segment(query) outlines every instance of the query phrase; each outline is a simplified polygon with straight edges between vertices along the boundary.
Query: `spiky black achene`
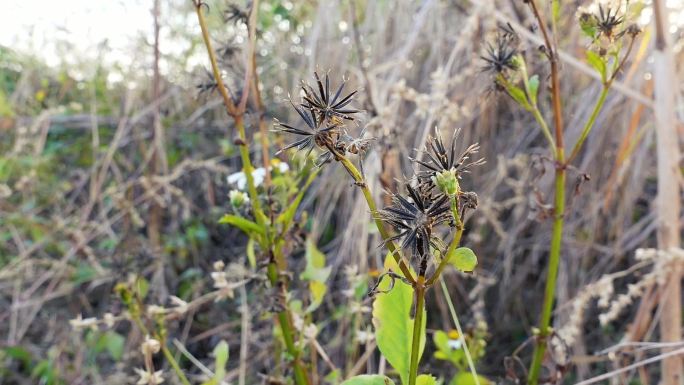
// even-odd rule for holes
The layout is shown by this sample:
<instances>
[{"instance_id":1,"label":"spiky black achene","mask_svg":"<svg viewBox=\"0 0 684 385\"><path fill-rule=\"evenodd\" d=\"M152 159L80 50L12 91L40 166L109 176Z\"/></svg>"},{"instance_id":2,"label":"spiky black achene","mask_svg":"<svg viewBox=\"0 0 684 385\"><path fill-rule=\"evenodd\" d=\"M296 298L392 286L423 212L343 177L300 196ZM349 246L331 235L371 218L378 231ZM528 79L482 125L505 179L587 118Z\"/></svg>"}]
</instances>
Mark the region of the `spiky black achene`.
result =
<instances>
[{"instance_id":1,"label":"spiky black achene","mask_svg":"<svg viewBox=\"0 0 684 385\"><path fill-rule=\"evenodd\" d=\"M597 28L599 33L609 38L613 37L614 32L615 28L619 26L624 20L624 16L618 16L618 10L616 9L614 10L608 7L604 10L603 6L599 5L599 13L597 16Z\"/></svg>"},{"instance_id":2,"label":"spiky black achene","mask_svg":"<svg viewBox=\"0 0 684 385\"><path fill-rule=\"evenodd\" d=\"M400 233L384 241L387 243L402 239L401 248L411 250L411 256L423 258L430 255L430 246L439 249L439 240L432 236L434 227L451 219L449 200L445 194L437 197L432 195L429 188L415 188L407 184L408 198L398 194L392 194L392 204L377 212L378 218L394 227Z\"/></svg>"},{"instance_id":3,"label":"spiky black achene","mask_svg":"<svg viewBox=\"0 0 684 385\"><path fill-rule=\"evenodd\" d=\"M516 70L517 68L514 58L518 55L517 42L517 36L506 30L506 31L497 33L496 39L494 45L488 43L485 55L481 55L481 59L485 61L484 70L493 72L498 74L508 70Z\"/></svg>"},{"instance_id":4,"label":"spiky black achene","mask_svg":"<svg viewBox=\"0 0 684 385\"><path fill-rule=\"evenodd\" d=\"M341 98L340 98L346 82L344 79L333 96L331 95L330 88L330 82L328 74L325 75L325 83L324 85L317 72L314 73L317 85L318 91L309 85L305 83L301 86L304 93L304 102L302 106L316 112L322 121L329 121L341 118L348 120L355 120L351 115L361 111L347 107L351 103L353 96L359 91L356 90Z\"/></svg>"},{"instance_id":5,"label":"spiky black achene","mask_svg":"<svg viewBox=\"0 0 684 385\"><path fill-rule=\"evenodd\" d=\"M339 132L340 127L336 125L328 125L321 121L313 110L306 110L302 107L297 106L291 102L292 106L306 124L309 129L301 129L281 122L276 119L276 131L297 135L301 138L287 145L278 152L281 152L291 148L295 148L299 151L306 150L307 158L316 145L325 151L317 158L316 165L320 166L326 163L332 159L332 155L328 149L335 147Z\"/></svg>"},{"instance_id":6,"label":"spiky black achene","mask_svg":"<svg viewBox=\"0 0 684 385\"><path fill-rule=\"evenodd\" d=\"M428 160L425 161L418 159L413 160L427 169L418 173L418 176L424 179L433 177L438 173L445 171L453 171L459 178L461 173L469 172L471 167L480 165L484 163L484 158L469 162L470 157L479 151L480 147L477 143L469 145L461 154L457 156L456 147L457 139L461 129L455 131L449 148L446 147L440 133L436 132L434 137L429 137L424 152Z\"/></svg>"}]
</instances>

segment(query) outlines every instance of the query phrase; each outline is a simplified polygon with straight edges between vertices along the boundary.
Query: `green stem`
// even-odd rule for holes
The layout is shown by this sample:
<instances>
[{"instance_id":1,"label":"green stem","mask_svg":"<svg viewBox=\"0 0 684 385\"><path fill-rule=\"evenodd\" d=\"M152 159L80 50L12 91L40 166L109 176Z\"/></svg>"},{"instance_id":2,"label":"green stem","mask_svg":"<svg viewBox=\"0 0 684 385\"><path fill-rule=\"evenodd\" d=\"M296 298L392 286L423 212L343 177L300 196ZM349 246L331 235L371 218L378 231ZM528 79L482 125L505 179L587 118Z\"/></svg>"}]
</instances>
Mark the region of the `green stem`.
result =
<instances>
[{"instance_id":1,"label":"green stem","mask_svg":"<svg viewBox=\"0 0 684 385\"><path fill-rule=\"evenodd\" d=\"M286 309L277 313L278 322L288 354L292 357L293 363L293 368L295 376L295 383L298 385L309 385L309 380L306 371L300 357L300 353L295 345L294 336L294 329L291 318L288 312L287 304L284 304L285 308ZM268 266L267 271L267 275L270 282L275 288L279 285L278 279L279 281L278 267L276 261L271 261Z\"/></svg>"},{"instance_id":2,"label":"green stem","mask_svg":"<svg viewBox=\"0 0 684 385\"><path fill-rule=\"evenodd\" d=\"M390 236L383 223L378 217L377 212L377 207L374 201L370 190L362 175L351 161L336 151L331 147L328 149L335 155L338 160L349 173L357 184L361 189L377 228L388 249L397 263L404 277L412 283L416 282L411 273L408 267L401 256L400 250L393 241L387 241L390 237Z\"/></svg>"},{"instance_id":3,"label":"green stem","mask_svg":"<svg viewBox=\"0 0 684 385\"><path fill-rule=\"evenodd\" d=\"M553 137L548 126L539 109L536 104L532 104L530 110L533 115L535 119L538 123L543 133L550 145L549 148L551 149L554 159L557 155L557 153Z\"/></svg>"},{"instance_id":4,"label":"green stem","mask_svg":"<svg viewBox=\"0 0 684 385\"><path fill-rule=\"evenodd\" d=\"M573 148L567 160L567 164L571 163L573 159L577 156L584 143L590 132L603 106L610 88L610 83L606 83L603 87L602 91L596 103L592 112L583 129L581 134Z\"/></svg>"},{"instance_id":5,"label":"green stem","mask_svg":"<svg viewBox=\"0 0 684 385\"><path fill-rule=\"evenodd\" d=\"M202 7L200 2L195 3L196 12L201 30L204 43L207 49L212 69L213 77L216 82L218 91L222 97L227 113L233 118L237 129L240 142L239 149L244 172L247 182L249 195L258 225L266 223L266 217L261 209L252 172L254 170L249 155L248 143L243 119L244 109L236 107L227 88L222 79L215 52L212 46ZM246 83L245 93L250 85ZM269 165L263 165L267 169Z\"/></svg>"},{"instance_id":6,"label":"green stem","mask_svg":"<svg viewBox=\"0 0 684 385\"><path fill-rule=\"evenodd\" d=\"M456 227L457 231L454 236L440 262L432 276L427 280L426 285L428 287L432 285L441 274L448 264L450 256L455 249L459 246L464 229L463 223L458 212L458 199L456 195L451 198L451 209L453 217L456 223Z\"/></svg>"},{"instance_id":7,"label":"green stem","mask_svg":"<svg viewBox=\"0 0 684 385\"><path fill-rule=\"evenodd\" d=\"M416 303L414 321L413 325L412 340L410 362L409 381L409 385L415 385L418 373L418 366L420 355L420 344L423 319L423 313L426 286L425 285L425 278L423 275L419 275L416 283L414 287L415 297L416 298L415 303Z\"/></svg>"},{"instance_id":8,"label":"green stem","mask_svg":"<svg viewBox=\"0 0 684 385\"><path fill-rule=\"evenodd\" d=\"M566 182L564 156L562 149L559 152L555 174L555 220L554 218L552 237L544 299L538 334L529 373L529 385L537 385L543 360L545 354L550 333L550 324L555 295L555 291L560 261L560 256L562 236L564 220L565 200L565 186Z\"/></svg>"},{"instance_id":9,"label":"green stem","mask_svg":"<svg viewBox=\"0 0 684 385\"><path fill-rule=\"evenodd\" d=\"M183 385L191 385L191 384L183 372L178 363L169 350L166 346L164 341L161 348L164 355L166 359L172 367L177 376Z\"/></svg>"},{"instance_id":10,"label":"green stem","mask_svg":"<svg viewBox=\"0 0 684 385\"><path fill-rule=\"evenodd\" d=\"M442 276L440 276L439 279L442 290L447 302L449 310L457 330L459 334L459 339L464 349L464 352L472 375L474 380L474 385L480 385L479 378L471 355L468 347L458 318L456 312L446 285Z\"/></svg>"}]
</instances>

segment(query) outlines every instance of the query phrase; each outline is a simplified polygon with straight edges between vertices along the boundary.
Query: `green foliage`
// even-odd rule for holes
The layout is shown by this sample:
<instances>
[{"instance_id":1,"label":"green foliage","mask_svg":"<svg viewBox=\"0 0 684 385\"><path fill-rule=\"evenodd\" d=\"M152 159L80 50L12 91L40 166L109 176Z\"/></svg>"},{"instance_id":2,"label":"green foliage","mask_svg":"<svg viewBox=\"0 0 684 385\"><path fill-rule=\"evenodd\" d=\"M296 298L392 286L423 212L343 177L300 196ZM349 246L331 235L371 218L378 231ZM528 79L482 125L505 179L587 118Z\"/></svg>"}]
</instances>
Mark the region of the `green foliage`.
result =
<instances>
[{"instance_id":1,"label":"green foliage","mask_svg":"<svg viewBox=\"0 0 684 385\"><path fill-rule=\"evenodd\" d=\"M411 314L413 303L413 289L408 285L398 281L388 293L381 293L377 295L373 303L372 315L376 333L376 338L379 350L387 360L398 372L403 384L408 383L413 327L413 321ZM425 341L426 311L423 307L423 318L420 343L420 357L424 349ZM386 279L378 285L380 290L388 290L390 286L390 281ZM394 260L390 257L391 262L385 262L390 264Z\"/></svg>"},{"instance_id":2,"label":"green foliage","mask_svg":"<svg viewBox=\"0 0 684 385\"><path fill-rule=\"evenodd\" d=\"M535 74L528 79L527 85L530 102L534 105L538 104L537 103L538 90L540 82L539 80L539 76Z\"/></svg>"},{"instance_id":3,"label":"green foliage","mask_svg":"<svg viewBox=\"0 0 684 385\"><path fill-rule=\"evenodd\" d=\"M508 83L505 87L508 93L519 105L527 110L531 108L524 90L521 88L512 84Z\"/></svg>"},{"instance_id":4,"label":"green foliage","mask_svg":"<svg viewBox=\"0 0 684 385\"><path fill-rule=\"evenodd\" d=\"M248 235L263 235L265 232L264 228L256 223L245 218L240 216L229 214L224 214L219 221L220 224L229 224L238 228L244 232Z\"/></svg>"},{"instance_id":5,"label":"green foliage","mask_svg":"<svg viewBox=\"0 0 684 385\"><path fill-rule=\"evenodd\" d=\"M601 76L603 82L606 82L607 78L607 66L605 57L601 56L598 53L588 50L586 52L587 61Z\"/></svg>"},{"instance_id":6,"label":"green foliage","mask_svg":"<svg viewBox=\"0 0 684 385\"><path fill-rule=\"evenodd\" d=\"M476 385L475 377L472 373L468 372L462 372L454 376L449 385ZM493 383L485 377L477 375L477 379L480 385L489 385Z\"/></svg>"},{"instance_id":7,"label":"green foliage","mask_svg":"<svg viewBox=\"0 0 684 385\"><path fill-rule=\"evenodd\" d=\"M475 254L470 248L464 247L460 247L453 250L451 254L446 257L449 258L449 262L457 269L463 272L472 272L476 267L478 263L477 258Z\"/></svg>"},{"instance_id":8,"label":"green foliage","mask_svg":"<svg viewBox=\"0 0 684 385\"><path fill-rule=\"evenodd\" d=\"M340 385L393 385L395 384L392 380L385 376L379 375L359 375L361 376L356 376L345 381Z\"/></svg>"},{"instance_id":9,"label":"green foliage","mask_svg":"<svg viewBox=\"0 0 684 385\"><path fill-rule=\"evenodd\" d=\"M426 374L422 374L417 377L416 382L417 385L437 385L437 381L435 377L431 375Z\"/></svg>"},{"instance_id":10,"label":"green foliage","mask_svg":"<svg viewBox=\"0 0 684 385\"><path fill-rule=\"evenodd\" d=\"M306 267L301 275L301 279L309 282L309 293L311 298L311 302L305 312L311 312L319 307L328 288L326 282L331 272L331 267L325 267L326 261L325 255L318 249L313 241L308 240L306 244Z\"/></svg>"},{"instance_id":11,"label":"green foliage","mask_svg":"<svg viewBox=\"0 0 684 385\"><path fill-rule=\"evenodd\" d=\"M108 331L104 333L94 332L89 334L87 339L95 339L95 343L93 349L96 354L106 351L114 361L119 361L123 356L125 344L125 337L113 331Z\"/></svg>"},{"instance_id":12,"label":"green foliage","mask_svg":"<svg viewBox=\"0 0 684 385\"><path fill-rule=\"evenodd\" d=\"M214 375L211 379L207 381L202 383L202 385L217 385L221 384L225 376L225 367L229 357L229 351L228 342L221 340L216 346L213 351L213 354L215 358L215 362Z\"/></svg>"}]
</instances>

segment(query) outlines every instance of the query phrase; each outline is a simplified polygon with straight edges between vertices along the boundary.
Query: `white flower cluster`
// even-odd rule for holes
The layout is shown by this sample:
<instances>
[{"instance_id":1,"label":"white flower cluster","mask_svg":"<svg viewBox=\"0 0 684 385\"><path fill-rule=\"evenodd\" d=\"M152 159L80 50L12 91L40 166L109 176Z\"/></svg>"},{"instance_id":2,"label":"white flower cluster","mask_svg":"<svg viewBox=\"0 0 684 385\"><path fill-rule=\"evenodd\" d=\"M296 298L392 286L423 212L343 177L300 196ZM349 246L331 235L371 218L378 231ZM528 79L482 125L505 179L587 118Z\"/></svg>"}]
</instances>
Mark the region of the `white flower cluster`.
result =
<instances>
[{"instance_id":1,"label":"white flower cluster","mask_svg":"<svg viewBox=\"0 0 684 385\"><path fill-rule=\"evenodd\" d=\"M239 172L228 175L227 180L228 184L232 185L236 185L238 189L244 191L247 185L247 180L246 175L243 170ZM267 170L263 167L260 167L253 170L251 174L254 181L256 187L260 186L263 182L265 178ZM271 163L273 164L267 168L270 173L275 167L280 173L286 173L289 169L289 165L286 163L279 160L274 159Z\"/></svg>"}]
</instances>

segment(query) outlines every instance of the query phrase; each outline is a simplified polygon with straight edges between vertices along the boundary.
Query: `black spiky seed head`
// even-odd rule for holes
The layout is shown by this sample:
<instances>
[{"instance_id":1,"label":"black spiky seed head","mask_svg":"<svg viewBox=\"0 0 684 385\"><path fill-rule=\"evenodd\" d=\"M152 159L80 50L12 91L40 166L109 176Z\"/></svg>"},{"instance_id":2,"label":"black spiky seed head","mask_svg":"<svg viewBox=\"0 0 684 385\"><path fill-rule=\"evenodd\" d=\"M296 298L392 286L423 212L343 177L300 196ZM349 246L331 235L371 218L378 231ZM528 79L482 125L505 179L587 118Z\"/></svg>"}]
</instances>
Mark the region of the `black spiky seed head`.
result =
<instances>
[{"instance_id":1,"label":"black spiky seed head","mask_svg":"<svg viewBox=\"0 0 684 385\"><path fill-rule=\"evenodd\" d=\"M430 254L430 247L439 249L440 241L432 235L434 227L445 222L450 219L450 211L449 200L446 195L435 197L430 193L430 189L422 188L415 188L406 183L407 197L397 194L392 194L392 204L377 212L377 218L387 223L396 229L399 233L387 239L385 243L401 240L401 248L411 251L411 255L422 259Z\"/></svg>"},{"instance_id":2,"label":"black spiky seed head","mask_svg":"<svg viewBox=\"0 0 684 385\"><path fill-rule=\"evenodd\" d=\"M358 90L355 90L345 96L341 96L346 83L344 79L337 89L334 94L331 93L329 76L327 72L323 81L316 71L314 77L316 81L317 90L308 84L303 82L301 89L304 93L302 106L315 112L320 120L333 124L342 124L341 120L354 120L353 115L361 111L349 106Z\"/></svg>"},{"instance_id":3,"label":"black spiky seed head","mask_svg":"<svg viewBox=\"0 0 684 385\"><path fill-rule=\"evenodd\" d=\"M306 124L306 128L303 129L275 120L276 126L275 132L292 134L298 136L298 139L282 148L279 152L294 148L298 151L306 151L307 158L316 146L323 150L323 151L316 161L316 165L320 166L331 160L333 155L330 151L331 148L335 148L339 133L340 127L336 125L329 125L322 122L313 110L306 110L290 101L291 105Z\"/></svg>"}]
</instances>

